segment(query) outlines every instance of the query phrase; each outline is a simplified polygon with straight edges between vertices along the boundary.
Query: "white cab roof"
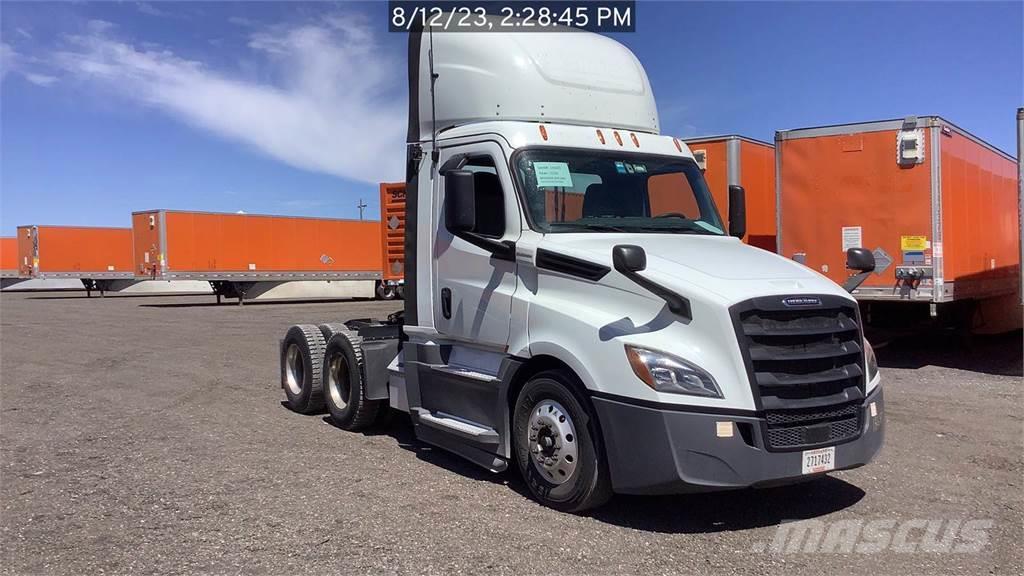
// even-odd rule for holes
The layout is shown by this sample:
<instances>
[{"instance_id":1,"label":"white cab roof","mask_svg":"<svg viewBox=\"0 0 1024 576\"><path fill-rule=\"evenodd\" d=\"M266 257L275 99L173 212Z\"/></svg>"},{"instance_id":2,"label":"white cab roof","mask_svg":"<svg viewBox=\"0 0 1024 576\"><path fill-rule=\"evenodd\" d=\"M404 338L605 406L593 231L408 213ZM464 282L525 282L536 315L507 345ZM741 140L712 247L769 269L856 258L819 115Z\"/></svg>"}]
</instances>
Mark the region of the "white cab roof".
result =
<instances>
[{"instance_id":1,"label":"white cab roof","mask_svg":"<svg viewBox=\"0 0 1024 576\"><path fill-rule=\"evenodd\" d=\"M629 49L612 39L592 33L567 29L563 32L523 33L482 33L424 32L410 34L409 64L410 68L410 141L429 141L435 126L431 112L430 54L432 45L434 71L437 75L434 98L436 129L440 131L456 126L486 121L513 120L615 128L655 134L659 132L659 121L654 97L644 68Z\"/></svg>"}]
</instances>

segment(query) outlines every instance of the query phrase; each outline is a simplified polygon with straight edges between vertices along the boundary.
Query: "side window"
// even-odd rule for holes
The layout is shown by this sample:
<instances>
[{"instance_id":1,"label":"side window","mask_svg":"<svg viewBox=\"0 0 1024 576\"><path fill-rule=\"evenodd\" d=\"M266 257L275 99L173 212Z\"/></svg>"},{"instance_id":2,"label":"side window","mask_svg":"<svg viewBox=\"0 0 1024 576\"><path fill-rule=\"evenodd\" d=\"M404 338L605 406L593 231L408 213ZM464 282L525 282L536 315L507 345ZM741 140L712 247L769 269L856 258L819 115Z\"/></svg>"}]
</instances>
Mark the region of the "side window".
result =
<instances>
[{"instance_id":1,"label":"side window","mask_svg":"<svg viewBox=\"0 0 1024 576\"><path fill-rule=\"evenodd\" d=\"M505 207L503 190L492 158L488 156L470 157L462 169L473 173L476 205L476 223L473 231L483 236L495 238L503 236L505 231Z\"/></svg>"}]
</instances>

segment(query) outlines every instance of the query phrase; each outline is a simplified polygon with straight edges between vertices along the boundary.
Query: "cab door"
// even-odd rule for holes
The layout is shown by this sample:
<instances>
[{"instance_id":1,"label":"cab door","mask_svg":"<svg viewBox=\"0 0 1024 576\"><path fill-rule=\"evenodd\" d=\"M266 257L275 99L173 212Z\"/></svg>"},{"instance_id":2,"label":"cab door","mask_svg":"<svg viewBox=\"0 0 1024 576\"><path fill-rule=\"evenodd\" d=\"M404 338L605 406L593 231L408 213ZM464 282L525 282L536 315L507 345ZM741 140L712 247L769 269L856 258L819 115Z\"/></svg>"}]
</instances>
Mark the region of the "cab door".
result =
<instances>
[{"instance_id":1,"label":"cab door","mask_svg":"<svg viewBox=\"0 0 1024 576\"><path fill-rule=\"evenodd\" d=\"M495 349L504 352L509 339L512 298L517 282L515 261L496 257L486 250L452 234L444 224L445 186L446 177L442 174L435 181L435 196L438 200L434 214L436 235L434 245L434 320L437 331L470 347ZM474 173L476 212L474 233L493 240L515 242L521 233L519 210L502 148L495 142L490 141L441 149L440 166L458 165L460 169Z\"/></svg>"}]
</instances>

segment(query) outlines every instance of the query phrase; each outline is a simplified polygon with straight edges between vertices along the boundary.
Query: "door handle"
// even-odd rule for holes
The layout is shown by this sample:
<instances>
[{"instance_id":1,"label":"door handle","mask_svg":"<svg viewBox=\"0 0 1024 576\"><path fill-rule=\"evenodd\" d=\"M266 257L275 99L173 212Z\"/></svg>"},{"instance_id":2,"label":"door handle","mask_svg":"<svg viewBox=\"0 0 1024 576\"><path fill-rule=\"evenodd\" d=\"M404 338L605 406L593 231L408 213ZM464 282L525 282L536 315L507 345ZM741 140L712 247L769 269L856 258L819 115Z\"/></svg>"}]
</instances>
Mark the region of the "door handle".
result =
<instances>
[{"instance_id":1,"label":"door handle","mask_svg":"<svg viewBox=\"0 0 1024 576\"><path fill-rule=\"evenodd\" d=\"M442 314L445 319L451 319L451 289L446 287L441 290L441 300Z\"/></svg>"}]
</instances>

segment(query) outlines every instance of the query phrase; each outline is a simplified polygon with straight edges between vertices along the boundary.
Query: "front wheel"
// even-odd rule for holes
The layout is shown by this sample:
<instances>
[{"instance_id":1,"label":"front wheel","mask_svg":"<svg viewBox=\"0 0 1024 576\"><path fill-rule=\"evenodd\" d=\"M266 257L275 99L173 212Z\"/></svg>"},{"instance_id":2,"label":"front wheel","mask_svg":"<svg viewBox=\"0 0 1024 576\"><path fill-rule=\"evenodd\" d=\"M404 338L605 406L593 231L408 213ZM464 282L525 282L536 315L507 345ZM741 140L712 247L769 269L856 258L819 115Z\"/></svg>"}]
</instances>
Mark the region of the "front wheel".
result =
<instances>
[{"instance_id":1,"label":"front wheel","mask_svg":"<svg viewBox=\"0 0 1024 576\"><path fill-rule=\"evenodd\" d=\"M571 392L570 381L573 376L562 371L547 371L534 376L523 388L517 399L514 416L514 440L516 460L520 471L534 497L544 505L566 512L580 512L603 505L612 495L610 477L604 457L596 422L584 404Z\"/></svg>"}]
</instances>

